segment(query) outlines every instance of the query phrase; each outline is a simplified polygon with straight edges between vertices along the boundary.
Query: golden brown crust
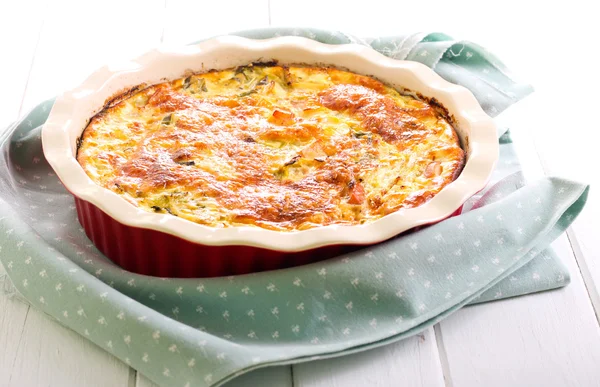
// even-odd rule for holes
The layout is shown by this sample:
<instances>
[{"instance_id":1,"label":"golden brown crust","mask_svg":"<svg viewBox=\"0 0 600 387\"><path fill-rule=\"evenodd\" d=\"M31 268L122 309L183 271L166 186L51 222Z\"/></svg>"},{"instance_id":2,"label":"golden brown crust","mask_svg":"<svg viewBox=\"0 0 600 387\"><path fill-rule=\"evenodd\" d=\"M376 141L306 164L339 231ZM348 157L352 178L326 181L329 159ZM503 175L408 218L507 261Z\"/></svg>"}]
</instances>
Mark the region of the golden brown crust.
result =
<instances>
[{"instance_id":1,"label":"golden brown crust","mask_svg":"<svg viewBox=\"0 0 600 387\"><path fill-rule=\"evenodd\" d=\"M197 75L158 85L128 95L93 118L82 136L78 160L93 180L121 195L134 204L151 211L164 212L215 227L250 225L279 230L295 230L330 224L355 224L373 220L397 210L422 205L458 176L465 160L455 132L434 106L397 92L372 78L328 68L251 67Z\"/></svg>"}]
</instances>

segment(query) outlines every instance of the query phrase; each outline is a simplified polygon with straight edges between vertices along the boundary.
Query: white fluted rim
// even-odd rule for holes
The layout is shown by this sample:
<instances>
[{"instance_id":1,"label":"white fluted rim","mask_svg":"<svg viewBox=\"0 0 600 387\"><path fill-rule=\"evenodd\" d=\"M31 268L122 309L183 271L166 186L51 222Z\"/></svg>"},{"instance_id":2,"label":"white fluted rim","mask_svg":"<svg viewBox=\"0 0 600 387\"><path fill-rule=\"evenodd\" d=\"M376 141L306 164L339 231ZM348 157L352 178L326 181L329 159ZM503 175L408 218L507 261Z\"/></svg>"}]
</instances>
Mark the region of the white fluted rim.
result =
<instances>
[{"instance_id":1,"label":"white fluted rim","mask_svg":"<svg viewBox=\"0 0 600 387\"><path fill-rule=\"evenodd\" d=\"M43 151L48 161L67 189L76 196L95 205L114 219L126 225L165 232L202 245L239 245L252 246L287 252L300 251L333 244L370 244L380 242L414 227L435 222L447 217L487 184L498 158L499 147L494 122L484 112L471 92L464 88L446 81L429 68L417 62L392 60L368 47L354 44L330 45L299 37L282 37L264 40L255 40L231 36L223 36L190 46L157 48L129 62L106 66L96 71L77 88L65 93L57 99L42 132ZM75 157L77 140L92 115L101 110L106 100L117 93L142 83L149 85L182 77L186 72L228 68L273 59L283 63L331 65L377 78L395 87L408 89L437 99L454 117L458 134L467 150L467 161L460 176L429 201L421 206L392 213L374 222L362 225L346 226L333 225L292 232L282 232L253 227L212 228L166 214L150 213L136 207L115 193L96 184L87 176Z\"/></svg>"}]
</instances>

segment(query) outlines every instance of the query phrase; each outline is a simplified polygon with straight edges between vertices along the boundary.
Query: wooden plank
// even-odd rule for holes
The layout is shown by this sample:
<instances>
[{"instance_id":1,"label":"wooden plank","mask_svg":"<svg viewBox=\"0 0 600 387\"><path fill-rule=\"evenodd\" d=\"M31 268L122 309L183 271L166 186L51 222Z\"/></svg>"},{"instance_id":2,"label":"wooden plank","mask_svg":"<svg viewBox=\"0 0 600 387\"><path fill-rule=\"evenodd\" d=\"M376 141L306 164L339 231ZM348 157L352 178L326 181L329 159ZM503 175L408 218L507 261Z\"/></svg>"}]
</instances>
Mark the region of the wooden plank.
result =
<instances>
[{"instance_id":1,"label":"wooden plank","mask_svg":"<svg viewBox=\"0 0 600 387\"><path fill-rule=\"evenodd\" d=\"M63 386L72 385L99 386L126 386L129 378L128 367L106 352L76 333L63 327L40 312L20 301L10 297L0 290L0 352L0 385L8 387L33 386ZM0 276L6 272L0 264ZM88 363L82 365L82 358Z\"/></svg>"},{"instance_id":2,"label":"wooden plank","mask_svg":"<svg viewBox=\"0 0 600 387\"><path fill-rule=\"evenodd\" d=\"M294 386L307 387L377 386L385 387L390 386L444 386L444 380L433 329L430 328L421 334L383 347L347 356L307 363L303 363L293 366Z\"/></svg>"},{"instance_id":3,"label":"wooden plank","mask_svg":"<svg viewBox=\"0 0 600 387\"><path fill-rule=\"evenodd\" d=\"M45 7L34 8L28 15L27 23L21 18L11 16L24 14L30 6L29 2L0 2L0 14L7 15L0 24L0 36L4 36L2 50L6 53L11 53L11 55L3 59L0 79L4 92L0 94L0 131L17 118L20 109L43 20L43 11ZM5 386L9 385L13 369L22 340L24 326L29 312L29 306L12 298L3 292L2 283L0 285L0 385ZM0 262L0 278L7 273Z\"/></svg>"},{"instance_id":4,"label":"wooden plank","mask_svg":"<svg viewBox=\"0 0 600 387\"><path fill-rule=\"evenodd\" d=\"M584 279L589 296L592 302L598 319L600 320L600 248L598 245L598 230L600 230L600 193L594 188L591 191L586 207L579 217L574 223L568 232L569 240L574 250L578 263L579 268ZM597 176L583 180L589 183L594 187L600 186L600 179Z\"/></svg>"},{"instance_id":5,"label":"wooden plank","mask_svg":"<svg viewBox=\"0 0 600 387\"><path fill-rule=\"evenodd\" d=\"M53 3L48 12L31 73L23 107L29 109L42 100L52 97L79 84L96 69L107 64L129 60L160 44L162 32L162 21L161 16L164 11L164 0L140 0L130 1L108 0L91 4L87 2L61 0Z\"/></svg>"},{"instance_id":6,"label":"wooden plank","mask_svg":"<svg viewBox=\"0 0 600 387\"><path fill-rule=\"evenodd\" d=\"M16 359L10 370L10 379L6 386L91 386L126 386L129 379L129 368L117 359L78 334L63 327L35 309L30 307L23 329L19 347L16 353Z\"/></svg>"},{"instance_id":7,"label":"wooden plank","mask_svg":"<svg viewBox=\"0 0 600 387\"><path fill-rule=\"evenodd\" d=\"M598 230L600 230L600 192L596 187L600 186L600 178L594 158L598 151L594 125L586 115L571 113L575 111L595 111L596 107L593 99L575 97L567 99L564 106L553 115L533 115L532 122L537 117L539 121L531 123L535 138L536 147L546 174L566 177L590 184L591 188L586 206L574 223L568 233L581 273L586 284L587 290L595 308L597 316L600 316L600 246L598 242ZM559 82L568 82L573 85L571 90L573 96L583 95L590 84L600 84L600 75L587 72L581 74L573 74L568 81L565 75L559 76ZM544 97L537 100L533 111L538 112L548 111L547 107L555 104L554 95L547 89Z\"/></svg>"},{"instance_id":8,"label":"wooden plank","mask_svg":"<svg viewBox=\"0 0 600 387\"><path fill-rule=\"evenodd\" d=\"M289 366L279 366L277 367L272 367L256 370L246 374L244 374L233 380L225 384L224 387L244 387L267 386L274 386L281 387L292 386L292 379ZM137 374L136 387L159 387L140 373Z\"/></svg>"},{"instance_id":9,"label":"wooden plank","mask_svg":"<svg viewBox=\"0 0 600 387\"><path fill-rule=\"evenodd\" d=\"M263 28L269 26L269 0L263 0L248 1L242 0L235 0L224 3L220 2L201 2L193 0L167 0L167 7L164 19L165 26L163 42L167 44L187 44L202 39L237 31L253 28Z\"/></svg>"},{"instance_id":10,"label":"wooden plank","mask_svg":"<svg viewBox=\"0 0 600 387\"><path fill-rule=\"evenodd\" d=\"M29 1L0 2L0 14L5 16L0 24L0 34L3 38L1 48L5 54L10 54L3 57L0 74L0 83L3 87L3 91L0 95L0 130L16 119L19 113L39 36L42 25L45 6L32 7ZM15 15L28 14L27 20Z\"/></svg>"},{"instance_id":11,"label":"wooden plank","mask_svg":"<svg viewBox=\"0 0 600 387\"><path fill-rule=\"evenodd\" d=\"M563 289L464 308L440 324L441 337L446 353L453 386L503 386L512 385L535 386L594 386L600 378L600 369L596 366L600 360L600 331L566 237L562 236L553 245L559 255L565 258L572 277L571 285Z\"/></svg>"},{"instance_id":12,"label":"wooden plank","mask_svg":"<svg viewBox=\"0 0 600 387\"><path fill-rule=\"evenodd\" d=\"M29 311L29 307L21 302L10 298L0 289L0 381L0 385L5 386L9 384L11 377L11 371L14 365L18 350L20 346L24 325ZM0 276L5 273L3 266L0 263Z\"/></svg>"}]
</instances>

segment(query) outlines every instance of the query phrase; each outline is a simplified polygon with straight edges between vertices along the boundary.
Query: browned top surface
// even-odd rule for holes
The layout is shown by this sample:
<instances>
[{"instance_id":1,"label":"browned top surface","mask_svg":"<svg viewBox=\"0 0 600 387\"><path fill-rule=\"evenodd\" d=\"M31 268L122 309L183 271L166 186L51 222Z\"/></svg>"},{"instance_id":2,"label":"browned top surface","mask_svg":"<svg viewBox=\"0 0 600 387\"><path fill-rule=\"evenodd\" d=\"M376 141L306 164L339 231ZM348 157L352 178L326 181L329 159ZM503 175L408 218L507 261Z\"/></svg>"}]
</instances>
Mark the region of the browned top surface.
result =
<instances>
[{"instance_id":1,"label":"browned top surface","mask_svg":"<svg viewBox=\"0 0 600 387\"><path fill-rule=\"evenodd\" d=\"M464 153L451 126L426 103L404 96L373 79L333 69L250 67L239 70L209 73L158 85L137 93L95 117L84 132L77 158L93 181L122 195L129 201L150 211L164 212L214 227L251 225L280 230L295 230L330 224L355 224L373 220L398 209L416 206L429 199L456 177L464 161Z\"/></svg>"}]
</instances>

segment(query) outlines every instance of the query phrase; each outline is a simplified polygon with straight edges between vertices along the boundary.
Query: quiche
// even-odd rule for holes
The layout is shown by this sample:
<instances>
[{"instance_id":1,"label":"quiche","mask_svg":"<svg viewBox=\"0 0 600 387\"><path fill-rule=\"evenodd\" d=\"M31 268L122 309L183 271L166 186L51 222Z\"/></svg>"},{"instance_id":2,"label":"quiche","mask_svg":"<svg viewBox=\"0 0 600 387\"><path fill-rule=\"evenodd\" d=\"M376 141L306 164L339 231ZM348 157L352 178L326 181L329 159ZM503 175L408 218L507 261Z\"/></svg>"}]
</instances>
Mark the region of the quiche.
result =
<instances>
[{"instance_id":1,"label":"quiche","mask_svg":"<svg viewBox=\"0 0 600 387\"><path fill-rule=\"evenodd\" d=\"M77 160L95 183L112 191L136 206L147 211L168 214L211 227L251 226L281 231L294 231L329 225L355 225L373 221L398 210L419 206L429 200L459 175L464 164L465 154L449 118L437 102L397 90L373 78L330 67L288 66L267 63L196 74L122 94L92 118L78 141Z\"/></svg>"}]
</instances>

